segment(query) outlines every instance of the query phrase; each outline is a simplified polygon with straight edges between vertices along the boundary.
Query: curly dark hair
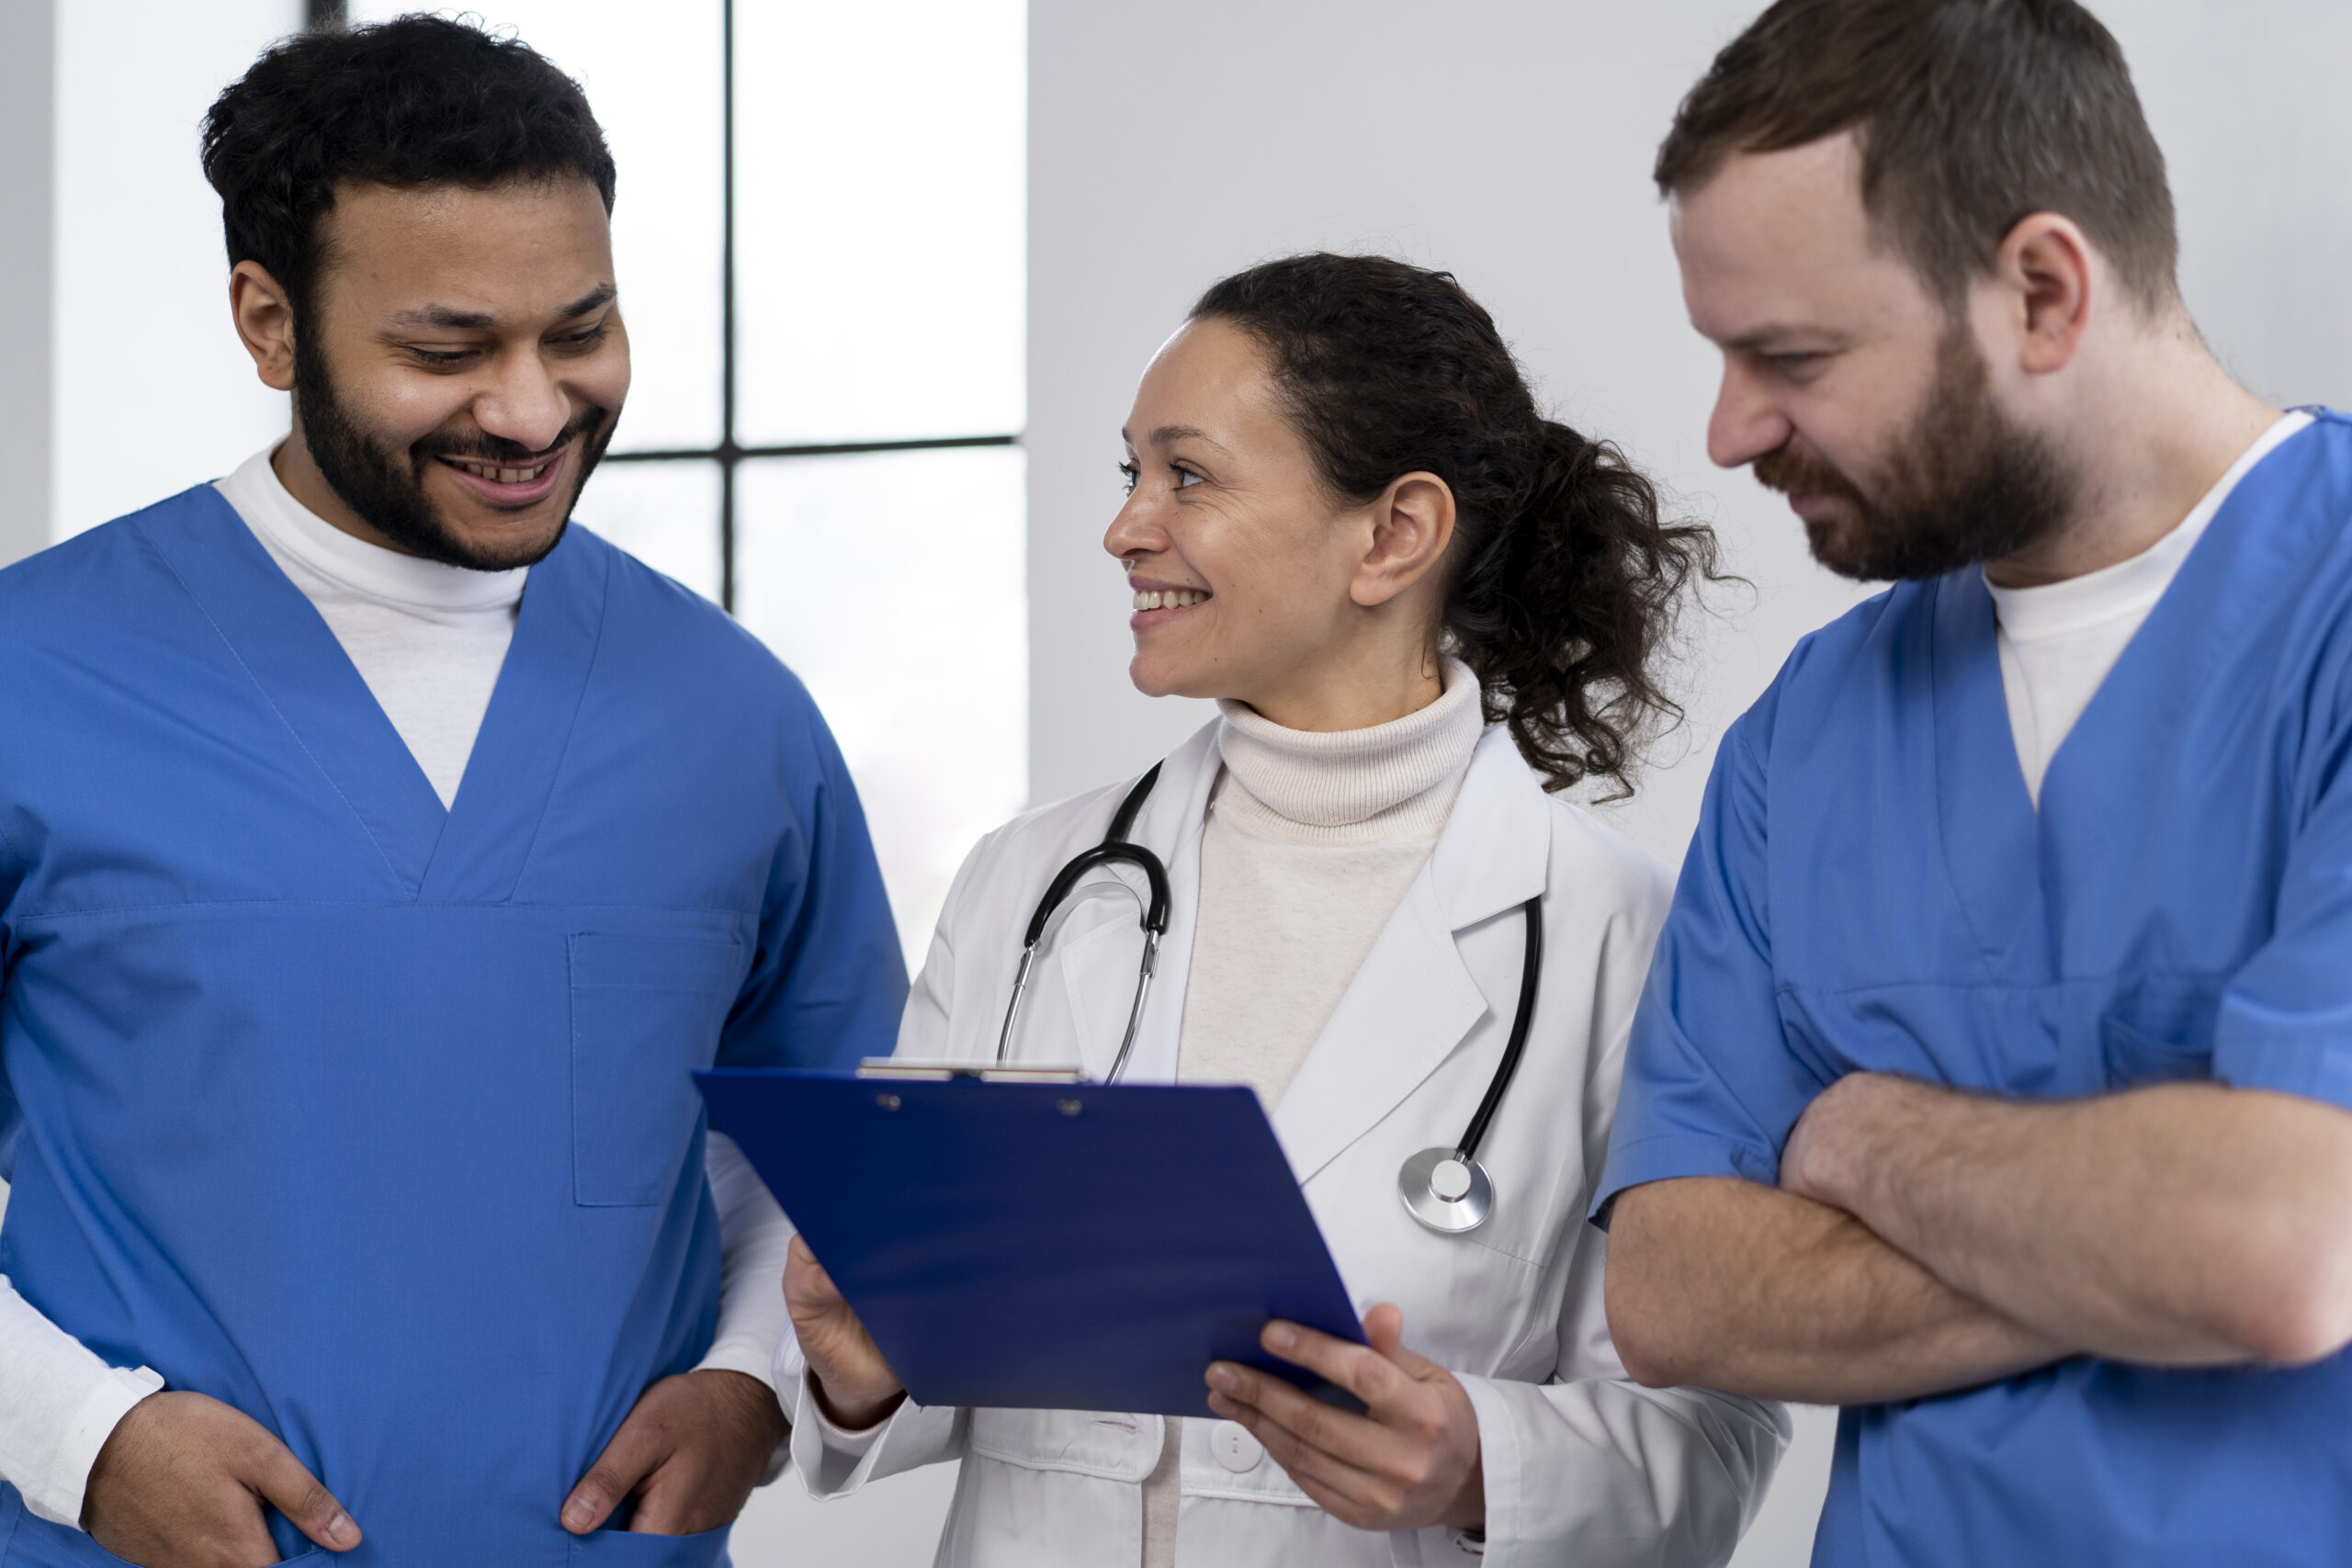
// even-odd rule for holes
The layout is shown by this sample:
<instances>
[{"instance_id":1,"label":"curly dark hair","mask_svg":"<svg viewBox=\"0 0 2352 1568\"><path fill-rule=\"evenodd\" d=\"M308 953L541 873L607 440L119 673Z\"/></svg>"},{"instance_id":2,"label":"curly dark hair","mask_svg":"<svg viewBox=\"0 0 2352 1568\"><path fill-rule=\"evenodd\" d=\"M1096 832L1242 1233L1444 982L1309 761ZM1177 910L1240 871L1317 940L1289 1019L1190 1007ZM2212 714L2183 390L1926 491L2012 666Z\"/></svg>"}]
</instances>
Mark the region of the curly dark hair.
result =
<instances>
[{"instance_id":1,"label":"curly dark hair","mask_svg":"<svg viewBox=\"0 0 2352 1568\"><path fill-rule=\"evenodd\" d=\"M1438 638L1478 676L1488 722L1507 722L1520 750L1553 791L1596 778L1630 795L1642 743L1682 716L1658 679L1685 589L1717 577L1718 544L1706 525L1664 521L1656 487L1614 447L1545 418L1491 318L1450 275L1379 256L1311 253L1264 263L1212 285L1190 314L1232 323L1263 346L1287 411L1331 492L1368 502L1407 472L1430 471L1450 486L1458 510Z\"/></svg>"},{"instance_id":2,"label":"curly dark hair","mask_svg":"<svg viewBox=\"0 0 2352 1568\"><path fill-rule=\"evenodd\" d=\"M600 128L579 85L518 39L494 37L479 27L424 14L339 32L311 32L279 41L215 100L205 118L200 143L204 172L221 200L229 262L256 261L286 289L298 322L311 302L323 262L320 227L344 181L409 187L447 183L475 187L571 175L591 181L610 213L616 190L616 168Z\"/></svg>"}]
</instances>

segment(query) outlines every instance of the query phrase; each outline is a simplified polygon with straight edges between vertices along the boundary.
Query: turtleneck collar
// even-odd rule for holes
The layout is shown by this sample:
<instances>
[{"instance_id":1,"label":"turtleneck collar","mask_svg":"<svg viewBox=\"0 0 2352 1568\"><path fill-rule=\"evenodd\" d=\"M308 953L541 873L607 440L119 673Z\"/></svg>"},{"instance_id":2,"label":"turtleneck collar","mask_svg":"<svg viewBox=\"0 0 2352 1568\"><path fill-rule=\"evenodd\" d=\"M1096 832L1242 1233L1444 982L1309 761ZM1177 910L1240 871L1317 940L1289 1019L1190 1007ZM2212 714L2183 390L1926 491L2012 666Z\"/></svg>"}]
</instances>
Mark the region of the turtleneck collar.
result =
<instances>
[{"instance_id":1,"label":"turtleneck collar","mask_svg":"<svg viewBox=\"0 0 2352 1568\"><path fill-rule=\"evenodd\" d=\"M1361 842L1438 836L1485 726L1480 684L1467 666L1450 657L1443 661L1442 696L1412 714L1377 727L1340 732L1305 732L1274 724L1240 702L1220 701L1219 746L1230 788L1220 788L1216 809L1259 836L1313 842Z\"/></svg>"}]
</instances>

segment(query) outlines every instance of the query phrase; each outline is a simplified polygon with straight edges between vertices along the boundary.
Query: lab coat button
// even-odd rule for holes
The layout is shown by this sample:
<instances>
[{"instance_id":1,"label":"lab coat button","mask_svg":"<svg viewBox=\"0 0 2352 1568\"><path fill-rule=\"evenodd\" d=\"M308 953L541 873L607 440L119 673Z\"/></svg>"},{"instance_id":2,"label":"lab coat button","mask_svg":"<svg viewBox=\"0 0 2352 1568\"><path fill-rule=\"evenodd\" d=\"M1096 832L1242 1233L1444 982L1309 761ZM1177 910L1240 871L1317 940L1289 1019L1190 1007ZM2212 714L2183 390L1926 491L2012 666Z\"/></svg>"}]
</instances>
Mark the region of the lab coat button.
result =
<instances>
[{"instance_id":1,"label":"lab coat button","mask_svg":"<svg viewBox=\"0 0 2352 1568\"><path fill-rule=\"evenodd\" d=\"M1209 1445L1214 1455L1222 1467L1234 1473L1245 1473L1256 1468L1263 1459L1265 1450L1260 1441L1239 1424L1230 1420L1220 1420L1210 1429Z\"/></svg>"}]
</instances>

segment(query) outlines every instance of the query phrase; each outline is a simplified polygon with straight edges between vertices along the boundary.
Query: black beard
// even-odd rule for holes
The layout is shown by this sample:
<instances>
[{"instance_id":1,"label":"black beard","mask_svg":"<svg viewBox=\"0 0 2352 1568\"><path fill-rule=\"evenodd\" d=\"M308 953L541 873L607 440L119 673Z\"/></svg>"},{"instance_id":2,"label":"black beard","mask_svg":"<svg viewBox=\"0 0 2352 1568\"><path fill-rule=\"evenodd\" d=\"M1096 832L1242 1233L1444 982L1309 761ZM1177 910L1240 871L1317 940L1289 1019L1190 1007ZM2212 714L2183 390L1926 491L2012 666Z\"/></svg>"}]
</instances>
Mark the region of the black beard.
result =
<instances>
[{"instance_id":1,"label":"black beard","mask_svg":"<svg viewBox=\"0 0 2352 1568\"><path fill-rule=\"evenodd\" d=\"M560 523L548 539L504 551L483 550L467 543L445 520L423 486L428 465L446 456L519 468L542 456L514 443L477 432L471 437L437 433L412 445L404 454L371 437L340 399L311 334L296 332L294 407L307 448L329 487L359 518L403 550L445 564L479 571L498 571L536 565L559 545L585 483L603 456L616 425L617 411L589 408L567 424L549 451L579 440L578 455Z\"/></svg>"},{"instance_id":2,"label":"black beard","mask_svg":"<svg viewBox=\"0 0 2352 1568\"><path fill-rule=\"evenodd\" d=\"M1864 581L1925 580L2014 554L2055 534L2073 513L2077 495L2077 479L2045 438L2007 423L1992 399L1986 366L1964 327L1956 325L1939 346L1937 382L1918 420L1898 443L1870 496L1841 472L1816 457L1782 448L1754 464L1758 481L1777 491L1842 495L1854 514L1851 520L1806 520L1808 540L1815 558L1836 573Z\"/></svg>"}]
</instances>

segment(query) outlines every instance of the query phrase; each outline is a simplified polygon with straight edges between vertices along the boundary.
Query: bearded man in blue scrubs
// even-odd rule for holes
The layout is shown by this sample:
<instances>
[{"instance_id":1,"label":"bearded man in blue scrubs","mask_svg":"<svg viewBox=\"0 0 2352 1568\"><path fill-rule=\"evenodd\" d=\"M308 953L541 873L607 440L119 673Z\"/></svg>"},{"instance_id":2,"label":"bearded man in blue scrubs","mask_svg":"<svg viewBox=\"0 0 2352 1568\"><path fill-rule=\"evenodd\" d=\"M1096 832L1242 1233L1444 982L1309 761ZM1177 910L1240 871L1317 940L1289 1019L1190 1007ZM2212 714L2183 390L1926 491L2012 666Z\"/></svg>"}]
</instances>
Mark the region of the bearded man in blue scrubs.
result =
<instances>
[{"instance_id":1,"label":"bearded man in blue scrubs","mask_svg":"<svg viewBox=\"0 0 2352 1568\"><path fill-rule=\"evenodd\" d=\"M242 468L0 573L0 1136L13 1189L0 1254L0 1564L252 1565L322 1550L385 1564L709 1564L786 1433L768 1378L789 1226L733 1146L705 1134L691 1071L714 1064L833 1066L890 1049L906 982L858 800L825 726L794 677L716 609L566 520L620 412L630 372L608 236L615 167L580 89L522 43L429 17L282 43L218 100L205 126L205 169L223 199L234 323L266 384L293 393L293 434Z\"/></svg>"},{"instance_id":2,"label":"bearded man in blue scrubs","mask_svg":"<svg viewBox=\"0 0 2352 1568\"><path fill-rule=\"evenodd\" d=\"M2112 37L2074 0L1782 0L1725 50L1683 104L1657 162L1691 319L1724 356L1710 453L1788 495L1823 563L1897 586L1807 638L1724 741L1634 1034L1599 1212L1611 1224L1607 1304L1616 1346L1637 1379L1845 1406L1814 1562L1836 1566L2341 1564L2352 1550L2352 422L2324 410L2282 415L2233 383L2205 348L2178 295L2165 168Z\"/></svg>"}]
</instances>

